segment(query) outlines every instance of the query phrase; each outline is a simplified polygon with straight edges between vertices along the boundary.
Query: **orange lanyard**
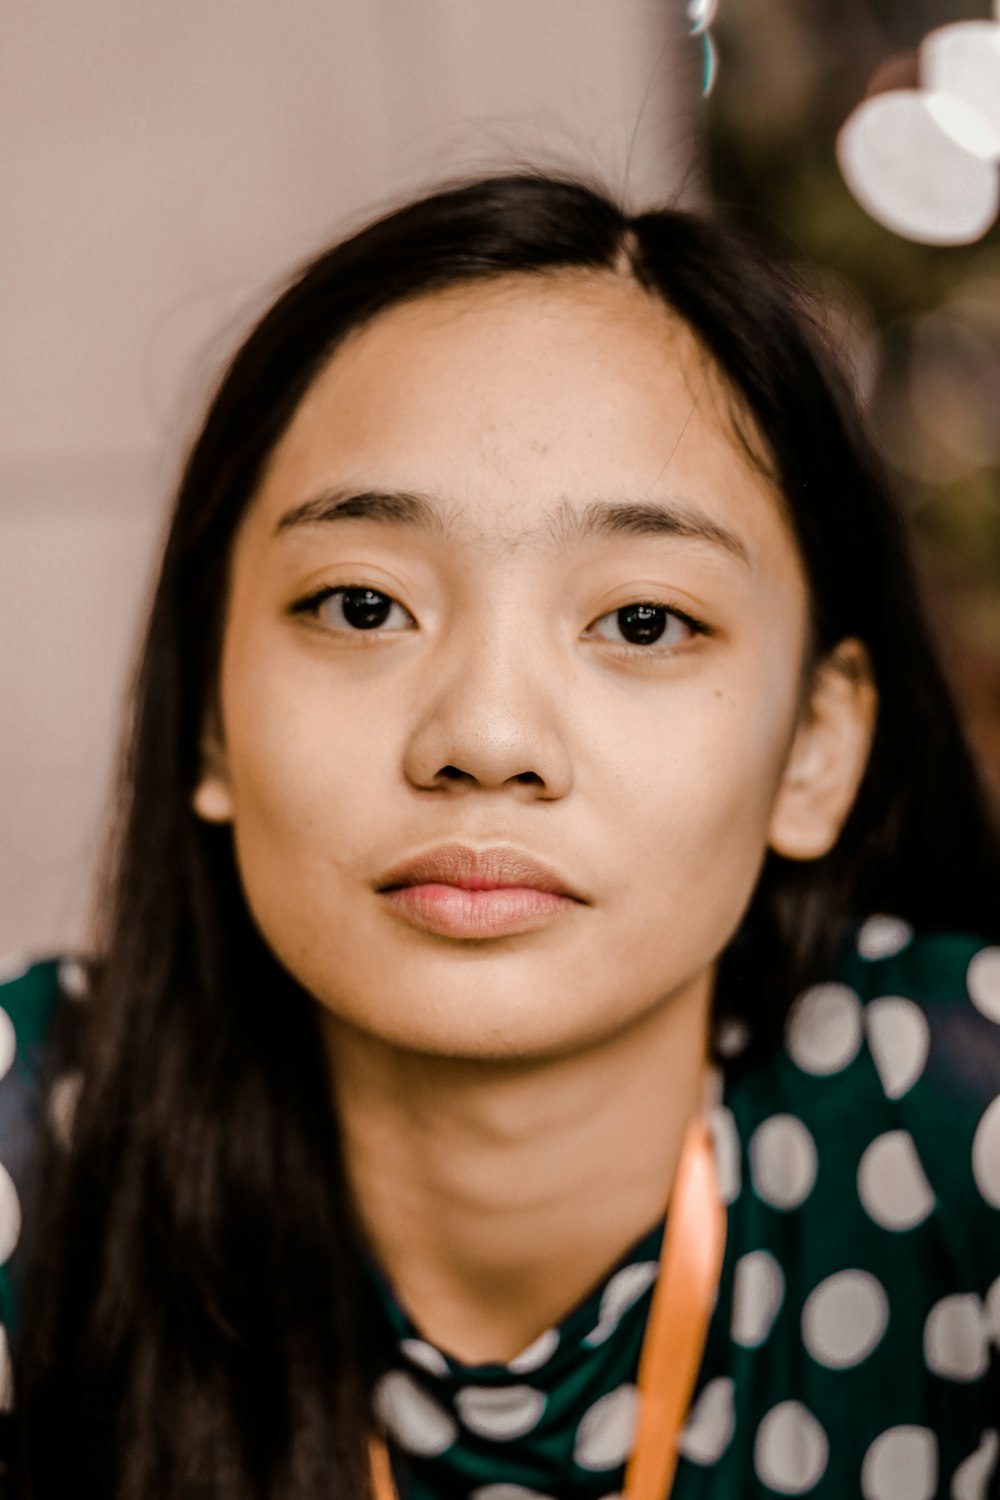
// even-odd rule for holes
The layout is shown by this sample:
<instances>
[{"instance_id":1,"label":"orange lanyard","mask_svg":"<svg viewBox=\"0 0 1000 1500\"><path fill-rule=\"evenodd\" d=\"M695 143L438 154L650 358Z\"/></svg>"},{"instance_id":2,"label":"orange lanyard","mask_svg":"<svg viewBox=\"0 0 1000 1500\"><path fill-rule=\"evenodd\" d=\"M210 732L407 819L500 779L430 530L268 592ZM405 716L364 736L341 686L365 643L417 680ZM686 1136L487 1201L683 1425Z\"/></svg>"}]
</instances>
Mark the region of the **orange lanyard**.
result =
<instances>
[{"instance_id":1,"label":"orange lanyard","mask_svg":"<svg viewBox=\"0 0 1000 1500\"><path fill-rule=\"evenodd\" d=\"M684 1423L701 1360L724 1255L727 1217L718 1189L713 1149L703 1115L693 1119L686 1133L669 1206L659 1271L639 1363L639 1415L634 1447L627 1467L622 1500L668 1500L678 1459L677 1441ZM387 1449L377 1437L370 1444L373 1500L397 1500Z\"/></svg>"}]
</instances>

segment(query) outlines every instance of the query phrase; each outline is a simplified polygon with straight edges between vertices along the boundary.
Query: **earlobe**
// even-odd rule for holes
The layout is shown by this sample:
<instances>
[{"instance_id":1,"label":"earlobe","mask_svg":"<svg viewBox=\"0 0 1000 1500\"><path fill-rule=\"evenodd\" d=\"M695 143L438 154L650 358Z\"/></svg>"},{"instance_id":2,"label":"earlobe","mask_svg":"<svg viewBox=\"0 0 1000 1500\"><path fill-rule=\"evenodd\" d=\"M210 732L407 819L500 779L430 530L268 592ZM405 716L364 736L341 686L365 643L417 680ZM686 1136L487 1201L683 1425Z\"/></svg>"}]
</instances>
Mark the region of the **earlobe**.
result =
<instances>
[{"instance_id":1,"label":"earlobe","mask_svg":"<svg viewBox=\"0 0 1000 1500\"><path fill-rule=\"evenodd\" d=\"M233 814L233 804L225 753L222 744L217 712L212 708L201 738L201 770L199 779L191 795L191 805L196 814L204 820L213 823L224 823L232 820Z\"/></svg>"},{"instance_id":2,"label":"earlobe","mask_svg":"<svg viewBox=\"0 0 1000 1500\"><path fill-rule=\"evenodd\" d=\"M869 757L877 713L877 695L868 651L861 641L851 637L840 642L816 668L808 702L789 752L772 812L768 843L775 852L794 861L821 858L833 847L855 801Z\"/></svg>"},{"instance_id":3,"label":"earlobe","mask_svg":"<svg viewBox=\"0 0 1000 1500\"><path fill-rule=\"evenodd\" d=\"M232 820L233 813L232 799L228 784L224 779L216 775L207 773L202 775L191 796L191 807L205 821L216 823L224 823Z\"/></svg>"}]
</instances>

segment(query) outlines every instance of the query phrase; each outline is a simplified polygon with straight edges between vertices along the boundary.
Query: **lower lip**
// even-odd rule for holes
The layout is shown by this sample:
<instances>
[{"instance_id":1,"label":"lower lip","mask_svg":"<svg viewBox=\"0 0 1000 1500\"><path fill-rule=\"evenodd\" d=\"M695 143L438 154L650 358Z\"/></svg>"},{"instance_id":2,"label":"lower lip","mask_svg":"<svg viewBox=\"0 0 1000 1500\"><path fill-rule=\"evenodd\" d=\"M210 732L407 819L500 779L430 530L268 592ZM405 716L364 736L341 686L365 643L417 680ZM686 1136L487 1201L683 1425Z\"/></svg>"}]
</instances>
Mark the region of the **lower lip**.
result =
<instances>
[{"instance_id":1,"label":"lower lip","mask_svg":"<svg viewBox=\"0 0 1000 1500\"><path fill-rule=\"evenodd\" d=\"M568 908L579 904L574 899L550 892L523 887L509 887L475 891L445 884L429 883L398 888L380 893L403 918L414 925L444 935L471 938L488 938L526 931L540 927Z\"/></svg>"}]
</instances>

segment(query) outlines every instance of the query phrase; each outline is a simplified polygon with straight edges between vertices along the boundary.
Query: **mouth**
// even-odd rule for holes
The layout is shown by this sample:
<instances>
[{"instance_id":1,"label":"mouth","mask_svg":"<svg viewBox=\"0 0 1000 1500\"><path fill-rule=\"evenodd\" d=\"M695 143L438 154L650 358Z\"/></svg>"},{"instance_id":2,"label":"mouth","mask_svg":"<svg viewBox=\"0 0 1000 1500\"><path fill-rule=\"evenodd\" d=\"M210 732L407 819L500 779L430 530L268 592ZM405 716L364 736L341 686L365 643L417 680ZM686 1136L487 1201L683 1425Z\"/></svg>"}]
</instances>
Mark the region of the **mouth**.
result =
<instances>
[{"instance_id":1,"label":"mouth","mask_svg":"<svg viewBox=\"0 0 1000 1500\"><path fill-rule=\"evenodd\" d=\"M549 923L556 917L581 905L577 900L557 893L520 886L493 886L487 889L470 889L457 885L429 882L386 888L380 893L395 913L409 924L441 935L477 939L500 937L533 930Z\"/></svg>"},{"instance_id":2,"label":"mouth","mask_svg":"<svg viewBox=\"0 0 1000 1500\"><path fill-rule=\"evenodd\" d=\"M577 906L588 904L587 899L551 866L529 852L512 845L476 846L451 842L425 851L388 869L376 887L394 912L412 925L445 935L478 938L496 937L538 928Z\"/></svg>"},{"instance_id":3,"label":"mouth","mask_svg":"<svg viewBox=\"0 0 1000 1500\"><path fill-rule=\"evenodd\" d=\"M402 861L385 871L375 888L383 890L427 884L443 884L467 891L488 891L504 888L520 888L546 892L579 901L586 901L586 897L572 886L555 868L528 851L510 844L482 846L454 842L439 845Z\"/></svg>"}]
</instances>

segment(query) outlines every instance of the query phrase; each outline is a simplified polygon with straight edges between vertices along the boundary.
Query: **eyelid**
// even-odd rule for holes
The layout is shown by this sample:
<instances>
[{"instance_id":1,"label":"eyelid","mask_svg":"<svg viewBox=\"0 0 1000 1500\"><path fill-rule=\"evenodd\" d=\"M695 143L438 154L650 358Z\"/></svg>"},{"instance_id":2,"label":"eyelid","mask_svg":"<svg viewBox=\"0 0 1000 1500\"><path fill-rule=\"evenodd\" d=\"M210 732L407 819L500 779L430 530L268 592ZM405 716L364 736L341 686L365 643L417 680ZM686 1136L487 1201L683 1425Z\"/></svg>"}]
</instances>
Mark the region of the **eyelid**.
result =
<instances>
[{"instance_id":1,"label":"eyelid","mask_svg":"<svg viewBox=\"0 0 1000 1500\"><path fill-rule=\"evenodd\" d=\"M714 634L712 627L686 610L664 599L643 596L628 600L596 617L587 630L624 610L634 607L644 607L658 609L681 620L693 633L695 638ZM384 589L364 582L353 582L344 584L320 586L291 606L290 612L295 615L313 613L329 598L335 595L367 590L378 595L403 609L413 619L412 615L405 605ZM605 642L622 654L649 659L673 655L685 646L658 646L656 642L643 646L622 642ZM334 632L361 637L376 637L385 630L381 627L368 632L361 630Z\"/></svg>"}]
</instances>

